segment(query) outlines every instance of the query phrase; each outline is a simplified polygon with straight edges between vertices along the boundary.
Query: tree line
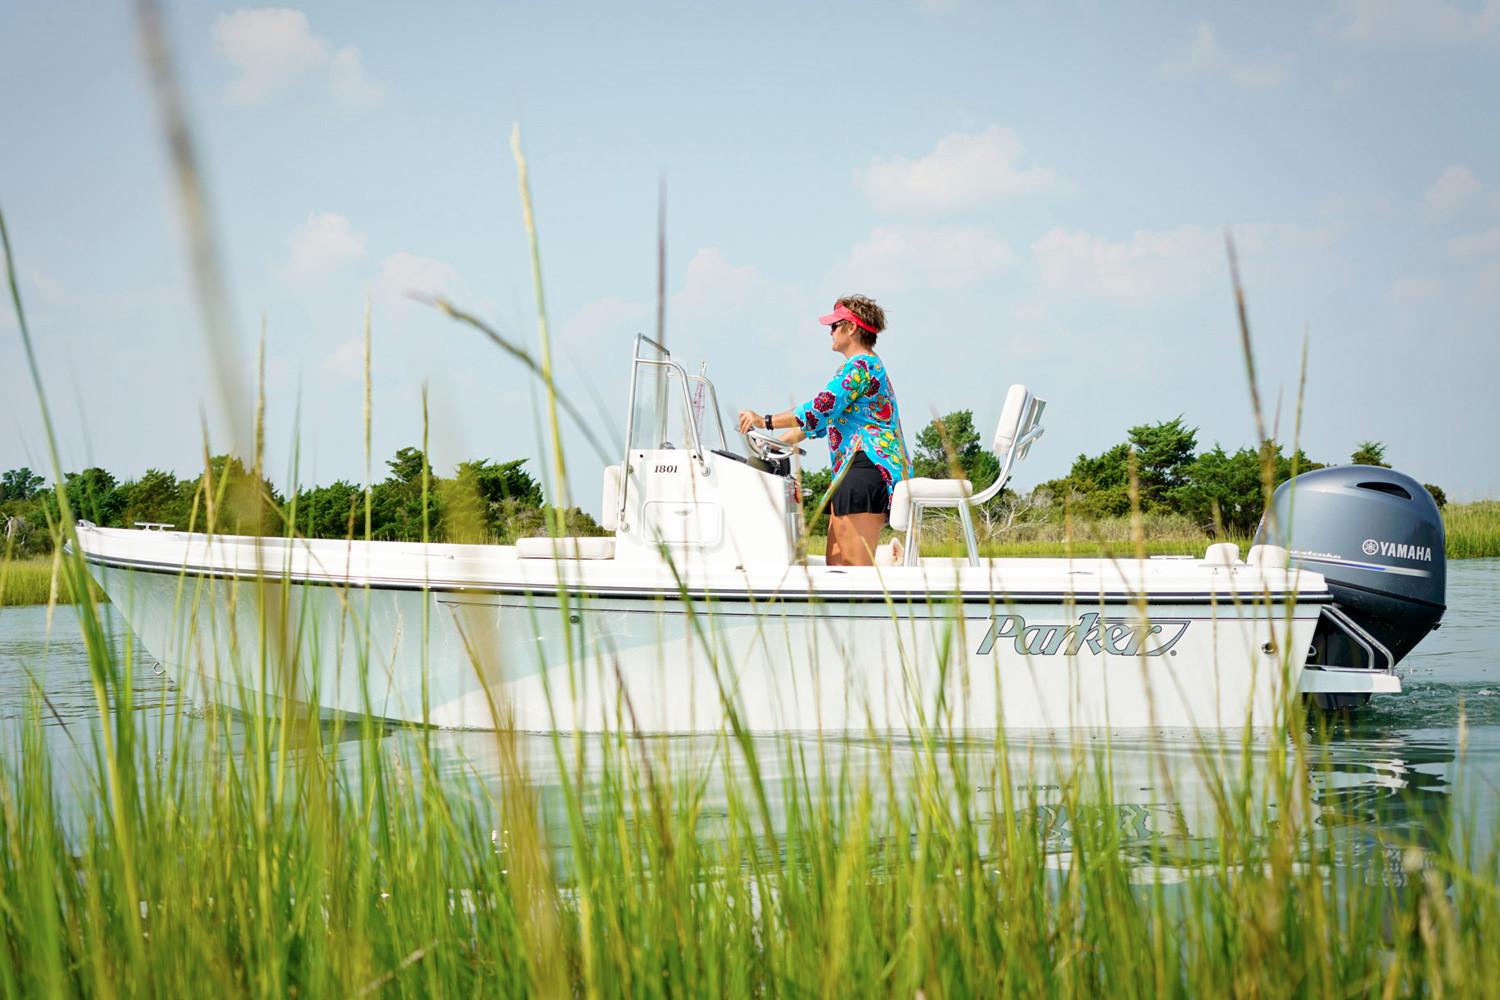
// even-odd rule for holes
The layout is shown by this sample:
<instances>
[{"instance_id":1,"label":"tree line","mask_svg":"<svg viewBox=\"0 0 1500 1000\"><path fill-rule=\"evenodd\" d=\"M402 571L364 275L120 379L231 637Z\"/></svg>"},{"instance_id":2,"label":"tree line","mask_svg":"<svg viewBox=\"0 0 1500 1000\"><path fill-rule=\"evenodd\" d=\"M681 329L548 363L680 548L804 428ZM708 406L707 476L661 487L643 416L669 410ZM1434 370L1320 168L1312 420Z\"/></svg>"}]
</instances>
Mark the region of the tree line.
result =
<instances>
[{"instance_id":1,"label":"tree line","mask_svg":"<svg viewBox=\"0 0 1500 1000\"><path fill-rule=\"evenodd\" d=\"M182 530L213 530L224 534L297 535L315 538L370 538L379 540L508 543L525 536L547 534L549 518L561 521L564 532L575 536L603 533L592 517L575 507L563 511L547 507L541 486L524 467L526 459L501 462L479 459L459 463L450 476L436 475L422 450L405 446L386 462L387 477L366 488L346 480L302 488L287 496L232 455L215 455L198 477L180 479L172 472L152 468L138 478L122 480L101 466L65 474L63 491L75 516L109 528L161 523ZM60 520L57 495L42 476L25 467L0 473L0 521L5 549L15 556L45 555L53 550Z\"/></svg>"},{"instance_id":2,"label":"tree line","mask_svg":"<svg viewBox=\"0 0 1500 1000\"><path fill-rule=\"evenodd\" d=\"M1273 488L1295 475L1332 465L1311 459L1301 448L1289 453L1282 443L1268 439L1258 447L1243 447L1231 452L1218 443L1200 452L1195 427L1187 425L1181 415L1173 419L1129 428L1125 440L1095 455L1079 454L1066 475L1041 483L1023 497L1005 489L990 503L1002 511L1023 505L1035 519L1060 521L1068 514L1087 522L1128 516L1137 502L1142 513L1179 515L1212 534L1251 535L1264 510L1267 473ZM930 423L917 435L912 453L915 475L938 478L960 476L972 480L976 493L993 482L999 472L999 461L975 428L972 411L960 409ZM1359 443L1348 463L1389 468L1383 442L1370 440ZM1425 484L1439 507L1446 506L1446 496L1439 486Z\"/></svg>"},{"instance_id":3,"label":"tree line","mask_svg":"<svg viewBox=\"0 0 1500 1000\"><path fill-rule=\"evenodd\" d=\"M63 490L75 515L103 526L126 527L147 523L226 533L385 540L508 543L520 537L547 534L549 518L571 536L603 533L592 517L575 507L563 511L547 506L541 486L524 467L526 460L460 462L448 477L434 474L422 450L405 446L386 462L387 477L367 488L346 480L299 489L287 497L232 456L214 456L200 475L182 480L169 471L151 469L138 478L123 480L98 466L65 475ZM1276 440L1230 452L1220 445L1199 451L1196 429L1178 418L1131 427L1125 440L1096 455L1079 455L1066 475L1040 484L1024 496L1005 488L981 512L989 523L1013 523L1021 513L1029 520L1061 520L1069 514L1086 522L1123 517L1132 511L1132 483L1142 513L1181 515L1210 533L1251 534L1264 511L1264 473L1277 485L1297 473L1324 467L1299 449L1289 455ZM999 461L975 428L972 410L958 410L932 421L917 434L911 452L915 475L934 478L964 477L982 491L999 473ZM40 475L25 467L0 473L0 518L6 551L20 557L51 552L59 523L56 493ZM803 502L812 532L826 531L827 511L822 501L833 480L831 469L803 473ZM1366 440L1350 457L1350 463L1386 467L1384 444ZM1442 489L1426 486L1440 507L1447 503Z\"/></svg>"}]
</instances>

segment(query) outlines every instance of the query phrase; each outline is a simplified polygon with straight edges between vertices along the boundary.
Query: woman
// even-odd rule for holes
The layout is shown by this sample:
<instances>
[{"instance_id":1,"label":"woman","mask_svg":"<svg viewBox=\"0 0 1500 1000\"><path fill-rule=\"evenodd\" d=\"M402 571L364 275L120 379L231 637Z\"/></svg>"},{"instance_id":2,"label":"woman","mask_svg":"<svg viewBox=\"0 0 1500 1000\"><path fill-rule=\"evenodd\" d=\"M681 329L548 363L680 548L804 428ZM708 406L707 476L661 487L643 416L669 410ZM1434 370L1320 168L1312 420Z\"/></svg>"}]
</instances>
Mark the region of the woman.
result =
<instances>
[{"instance_id":1,"label":"woman","mask_svg":"<svg viewBox=\"0 0 1500 1000\"><path fill-rule=\"evenodd\" d=\"M881 359L873 351L885 323L884 311L869 297L853 295L838 299L834 311L818 321L829 328L832 349L846 359L826 388L800 407L778 413L759 414L746 410L739 414L741 433L757 427L792 429L782 437L793 444L807 437L828 437L834 478L827 556L828 565L871 566L881 530L887 521L894 484L909 476L909 465L893 390Z\"/></svg>"}]
</instances>

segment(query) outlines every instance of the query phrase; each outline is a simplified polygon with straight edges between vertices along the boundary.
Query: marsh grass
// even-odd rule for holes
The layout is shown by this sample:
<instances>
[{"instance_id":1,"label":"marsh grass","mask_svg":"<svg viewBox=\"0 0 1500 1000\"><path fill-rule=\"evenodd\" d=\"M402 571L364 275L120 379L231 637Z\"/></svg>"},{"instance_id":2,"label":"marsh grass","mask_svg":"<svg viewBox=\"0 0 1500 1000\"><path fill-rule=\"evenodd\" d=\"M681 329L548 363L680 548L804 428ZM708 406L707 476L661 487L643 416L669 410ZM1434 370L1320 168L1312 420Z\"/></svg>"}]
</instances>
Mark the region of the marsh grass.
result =
<instances>
[{"instance_id":1,"label":"marsh grass","mask_svg":"<svg viewBox=\"0 0 1500 1000\"><path fill-rule=\"evenodd\" d=\"M1467 504L1449 504L1443 511L1446 536L1446 549L1450 558L1471 558L1500 556L1500 500L1486 500Z\"/></svg>"},{"instance_id":2,"label":"marsh grass","mask_svg":"<svg viewBox=\"0 0 1500 1000\"><path fill-rule=\"evenodd\" d=\"M60 604L74 604L74 596L70 579L64 574L58 574L59 565L53 558L8 560L0 556L0 607L10 607L53 603ZM90 578L87 582L94 603L107 602L107 598L94 581Z\"/></svg>"},{"instance_id":3,"label":"marsh grass","mask_svg":"<svg viewBox=\"0 0 1500 1000\"><path fill-rule=\"evenodd\" d=\"M48 603L49 599L66 599L54 589L54 562L49 559L5 560L0 557L0 607L42 604Z\"/></svg>"},{"instance_id":4,"label":"marsh grass","mask_svg":"<svg viewBox=\"0 0 1500 1000\"><path fill-rule=\"evenodd\" d=\"M1126 557L1133 553L1134 540L1131 517L1085 522L1070 530L1068 525L1052 521L1027 522L981 538L981 554L994 557L1035 556L1093 558ZM1442 509L1446 540L1446 553L1449 559L1488 558L1500 557L1500 500L1486 500L1468 503L1451 503ZM1254 538L1227 533L1212 534L1182 515L1143 514L1140 519L1141 535L1147 555L1201 555L1208 545L1221 541L1234 542L1246 553ZM923 531L923 555L955 557L963 553L962 536L955 520L929 517ZM822 553L824 537L819 535L809 548Z\"/></svg>"}]
</instances>

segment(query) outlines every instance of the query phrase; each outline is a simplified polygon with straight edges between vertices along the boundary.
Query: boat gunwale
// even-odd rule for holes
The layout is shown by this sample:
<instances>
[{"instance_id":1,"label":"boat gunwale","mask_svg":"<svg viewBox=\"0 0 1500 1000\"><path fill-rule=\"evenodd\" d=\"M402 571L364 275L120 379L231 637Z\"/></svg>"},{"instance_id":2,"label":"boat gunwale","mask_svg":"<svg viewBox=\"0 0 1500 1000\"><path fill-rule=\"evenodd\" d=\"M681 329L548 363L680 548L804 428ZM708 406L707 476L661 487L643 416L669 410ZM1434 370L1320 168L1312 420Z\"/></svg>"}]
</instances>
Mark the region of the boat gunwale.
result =
<instances>
[{"instance_id":1,"label":"boat gunwale","mask_svg":"<svg viewBox=\"0 0 1500 1000\"><path fill-rule=\"evenodd\" d=\"M1154 596L1137 591L1083 594L1065 591L983 592L940 589L818 590L691 588L681 586L628 588L561 581L550 587L533 583L508 583L430 579L424 582L401 578L365 577L361 578L217 568L128 559L84 551L84 560L92 565L151 574L245 582L271 582L313 586L443 594L492 594L543 597L560 594L583 595L605 599L654 600L669 598L728 602L795 603L921 603L997 606L1026 604L1039 605L1213 606L1317 605L1334 602L1331 591L1257 591L1226 595L1218 591L1158 593Z\"/></svg>"}]
</instances>

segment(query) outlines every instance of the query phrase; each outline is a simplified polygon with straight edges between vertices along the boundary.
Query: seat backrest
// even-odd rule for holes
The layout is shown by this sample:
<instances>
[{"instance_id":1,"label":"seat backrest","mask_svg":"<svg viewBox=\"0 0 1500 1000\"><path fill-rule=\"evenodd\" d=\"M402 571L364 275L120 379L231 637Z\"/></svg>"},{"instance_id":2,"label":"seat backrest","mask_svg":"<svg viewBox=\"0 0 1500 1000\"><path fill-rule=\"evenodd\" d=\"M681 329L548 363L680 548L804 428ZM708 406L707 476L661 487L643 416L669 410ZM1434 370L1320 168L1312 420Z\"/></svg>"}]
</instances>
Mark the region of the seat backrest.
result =
<instances>
[{"instance_id":1,"label":"seat backrest","mask_svg":"<svg viewBox=\"0 0 1500 1000\"><path fill-rule=\"evenodd\" d=\"M1027 414L1028 409L1027 402L1030 395L1026 387L1020 384L1014 384L1009 389L1002 410L993 441L993 451L1002 462L1010 451L1013 443L1021 431L1021 425Z\"/></svg>"},{"instance_id":2,"label":"seat backrest","mask_svg":"<svg viewBox=\"0 0 1500 1000\"><path fill-rule=\"evenodd\" d=\"M1014 383L1008 391L993 443L993 449L1001 468L997 483L1003 486L1013 472L1015 463L1026 458L1032 445L1042 434L1041 417L1047 401L1034 397L1024 385ZM981 495L987 501L997 487L993 487Z\"/></svg>"},{"instance_id":3,"label":"seat backrest","mask_svg":"<svg viewBox=\"0 0 1500 1000\"><path fill-rule=\"evenodd\" d=\"M1016 460L1021 460L1027 457L1032 446L1045 432L1041 420L1047 404L1045 400L1030 394L1025 417L1022 421L1020 435L1017 442Z\"/></svg>"}]
</instances>

